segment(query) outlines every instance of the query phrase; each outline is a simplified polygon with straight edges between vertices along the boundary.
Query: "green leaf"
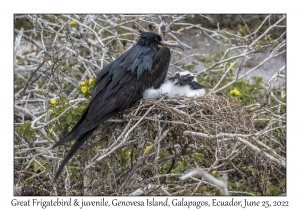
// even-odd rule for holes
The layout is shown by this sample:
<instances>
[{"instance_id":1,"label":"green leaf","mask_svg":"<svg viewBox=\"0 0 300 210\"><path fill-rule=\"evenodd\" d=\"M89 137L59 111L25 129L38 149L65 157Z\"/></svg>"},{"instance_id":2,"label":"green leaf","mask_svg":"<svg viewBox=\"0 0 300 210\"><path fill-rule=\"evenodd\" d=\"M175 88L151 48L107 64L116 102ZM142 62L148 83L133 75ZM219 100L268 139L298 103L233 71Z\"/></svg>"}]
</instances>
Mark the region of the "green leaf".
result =
<instances>
[{"instance_id":1,"label":"green leaf","mask_svg":"<svg viewBox=\"0 0 300 210\"><path fill-rule=\"evenodd\" d=\"M29 160L24 163L26 165L28 165L30 162L30 160Z\"/></svg>"},{"instance_id":2,"label":"green leaf","mask_svg":"<svg viewBox=\"0 0 300 210\"><path fill-rule=\"evenodd\" d=\"M31 133L29 129L27 130L25 130L24 135L25 139L28 141L30 141L31 137Z\"/></svg>"},{"instance_id":3,"label":"green leaf","mask_svg":"<svg viewBox=\"0 0 300 210\"><path fill-rule=\"evenodd\" d=\"M62 117L60 120L60 124L62 125L66 125L66 117Z\"/></svg>"},{"instance_id":4,"label":"green leaf","mask_svg":"<svg viewBox=\"0 0 300 210\"><path fill-rule=\"evenodd\" d=\"M161 150L159 154L160 158L165 158L166 157L168 153L167 150Z\"/></svg>"},{"instance_id":5,"label":"green leaf","mask_svg":"<svg viewBox=\"0 0 300 210\"><path fill-rule=\"evenodd\" d=\"M46 175L50 172L51 166L52 165L47 165L43 173L45 175Z\"/></svg>"},{"instance_id":6,"label":"green leaf","mask_svg":"<svg viewBox=\"0 0 300 210\"><path fill-rule=\"evenodd\" d=\"M272 185L269 181L267 182L266 193L268 195L279 195L280 193L280 188L278 186Z\"/></svg>"},{"instance_id":7,"label":"green leaf","mask_svg":"<svg viewBox=\"0 0 300 210\"><path fill-rule=\"evenodd\" d=\"M41 164L37 162L39 161L35 160L33 162L33 169L36 173L39 169Z\"/></svg>"},{"instance_id":8,"label":"green leaf","mask_svg":"<svg viewBox=\"0 0 300 210\"><path fill-rule=\"evenodd\" d=\"M77 174L73 174L70 176L70 180L71 182L75 180L77 176Z\"/></svg>"},{"instance_id":9,"label":"green leaf","mask_svg":"<svg viewBox=\"0 0 300 210\"><path fill-rule=\"evenodd\" d=\"M32 177L27 177L29 178L26 178L24 182L27 183L31 181L32 179Z\"/></svg>"},{"instance_id":10,"label":"green leaf","mask_svg":"<svg viewBox=\"0 0 300 210\"><path fill-rule=\"evenodd\" d=\"M72 114L70 113L68 113L66 117L66 123L69 124L72 122Z\"/></svg>"},{"instance_id":11,"label":"green leaf","mask_svg":"<svg viewBox=\"0 0 300 210\"><path fill-rule=\"evenodd\" d=\"M50 114L49 120L51 120L56 116L56 112L55 114L54 112Z\"/></svg>"}]
</instances>

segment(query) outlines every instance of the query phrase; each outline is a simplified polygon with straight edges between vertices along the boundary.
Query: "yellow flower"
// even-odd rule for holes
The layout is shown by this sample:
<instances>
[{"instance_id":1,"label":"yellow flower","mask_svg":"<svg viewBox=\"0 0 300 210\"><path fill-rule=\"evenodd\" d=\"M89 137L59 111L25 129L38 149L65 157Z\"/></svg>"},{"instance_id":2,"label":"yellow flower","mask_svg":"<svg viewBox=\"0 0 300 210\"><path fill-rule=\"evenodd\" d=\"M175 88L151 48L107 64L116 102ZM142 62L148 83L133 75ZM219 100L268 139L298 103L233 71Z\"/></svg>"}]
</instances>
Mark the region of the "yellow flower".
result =
<instances>
[{"instance_id":1,"label":"yellow flower","mask_svg":"<svg viewBox=\"0 0 300 210\"><path fill-rule=\"evenodd\" d=\"M90 78L88 82L89 82L90 86L93 82L94 84L95 79L94 78Z\"/></svg>"},{"instance_id":2,"label":"yellow flower","mask_svg":"<svg viewBox=\"0 0 300 210\"><path fill-rule=\"evenodd\" d=\"M86 85L86 82L85 81L81 81L80 84L82 85Z\"/></svg>"},{"instance_id":3,"label":"yellow flower","mask_svg":"<svg viewBox=\"0 0 300 210\"><path fill-rule=\"evenodd\" d=\"M129 150L128 155L131 155L131 151L130 152Z\"/></svg>"},{"instance_id":4,"label":"yellow flower","mask_svg":"<svg viewBox=\"0 0 300 210\"><path fill-rule=\"evenodd\" d=\"M235 95L238 96L242 94L235 88L231 90L230 91L231 96L232 95Z\"/></svg>"},{"instance_id":5,"label":"yellow flower","mask_svg":"<svg viewBox=\"0 0 300 210\"><path fill-rule=\"evenodd\" d=\"M76 22L72 20L73 21L71 21L68 23L72 26L76 26Z\"/></svg>"},{"instance_id":6,"label":"yellow flower","mask_svg":"<svg viewBox=\"0 0 300 210\"><path fill-rule=\"evenodd\" d=\"M146 146L145 150L144 151L145 154L149 149L151 146Z\"/></svg>"},{"instance_id":7,"label":"yellow flower","mask_svg":"<svg viewBox=\"0 0 300 210\"><path fill-rule=\"evenodd\" d=\"M55 99L51 99L50 102L53 106L56 102L56 100Z\"/></svg>"},{"instance_id":8,"label":"yellow flower","mask_svg":"<svg viewBox=\"0 0 300 210\"><path fill-rule=\"evenodd\" d=\"M85 93L86 93L87 89L86 85L85 87L84 85L81 89L82 92Z\"/></svg>"},{"instance_id":9,"label":"yellow flower","mask_svg":"<svg viewBox=\"0 0 300 210\"><path fill-rule=\"evenodd\" d=\"M233 64L233 62L229 62L229 66L232 66Z\"/></svg>"},{"instance_id":10,"label":"yellow flower","mask_svg":"<svg viewBox=\"0 0 300 210\"><path fill-rule=\"evenodd\" d=\"M212 175L216 175L217 171L216 173L216 170L214 170L210 173L212 173Z\"/></svg>"}]
</instances>

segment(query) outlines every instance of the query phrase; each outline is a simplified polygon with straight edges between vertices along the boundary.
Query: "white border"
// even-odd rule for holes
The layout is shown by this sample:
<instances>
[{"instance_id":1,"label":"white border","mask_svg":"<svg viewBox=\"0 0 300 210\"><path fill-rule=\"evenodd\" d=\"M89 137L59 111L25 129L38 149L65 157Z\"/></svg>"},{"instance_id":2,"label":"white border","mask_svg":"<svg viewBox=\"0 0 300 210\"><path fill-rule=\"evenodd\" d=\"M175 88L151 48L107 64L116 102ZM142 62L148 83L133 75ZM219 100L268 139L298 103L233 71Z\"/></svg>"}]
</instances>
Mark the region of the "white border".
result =
<instances>
[{"instance_id":1,"label":"white border","mask_svg":"<svg viewBox=\"0 0 300 210\"><path fill-rule=\"evenodd\" d=\"M299 185L296 176L299 175L299 153L297 145L300 140L296 131L299 130L299 116L298 111L299 103L298 84L300 68L298 63L299 59L299 54L297 50L299 45L299 35L298 31L299 25L299 14L296 4L292 2L254 0L250 1L226 1L222 0L206 1L201 0L195 1L159 1L155 0L142 1L121 1L117 0L107 1L59 1L55 0L47 1L18 1L6 2L2 3L0 24L1 28L1 59L2 63L0 71L1 75L1 116L0 126L1 130L1 150L0 154L1 168L0 172L1 176L1 182L0 189L1 195L0 204L3 209L21 208L11 206L11 200L15 198L19 200L24 200L36 198L45 200L56 199L55 197L13 197L13 190L13 97L13 14L16 13L122 13L134 13L138 14L147 13L201 13L212 14L225 13L229 14L233 13L237 14L268 13L287 13L287 66L288 70L287 77L288 130L287 139L287 197L242 197L236 198L242 200L244 199L258 201L289 201L289 207L284 207L296 209L299 202ZM197 199L210 201L215 198L222 200L230 200L232 197L186 197L190 200ZM101 197L72 197L72 199L87 200L99 200ZM123 200L145 200L145 197L119 197ZM75 209L74 207L48 207L45 209L54 208L63 209L61 208ZM140 207L120 207L128 209L140 209ZM109 202L116 197L105 197ZM43 209L40 207L28 207L31 209ZM232 209L232 207L224 207L221 209ZM156 197L157 201L165 197ZM105 209L100 207L92 207L95 209ZM142 207L148 209L153 209L153 207ZM187 207L180 207L180 209L187 209ZM60 197L66 199L69 197ZM250 206L246 209L252 209Z\"/></svg>"}]
</instances>

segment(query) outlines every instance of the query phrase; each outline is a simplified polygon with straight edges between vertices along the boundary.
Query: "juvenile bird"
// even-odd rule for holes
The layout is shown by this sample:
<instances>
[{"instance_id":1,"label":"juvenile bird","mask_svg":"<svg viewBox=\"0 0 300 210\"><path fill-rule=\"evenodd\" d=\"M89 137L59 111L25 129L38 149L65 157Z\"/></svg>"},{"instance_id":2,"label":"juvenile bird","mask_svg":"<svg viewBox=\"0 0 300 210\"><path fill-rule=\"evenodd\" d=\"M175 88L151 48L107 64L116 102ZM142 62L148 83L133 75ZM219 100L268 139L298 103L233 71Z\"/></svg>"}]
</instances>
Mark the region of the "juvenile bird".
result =
<instances>
[{"instance_id":1,"label":"juvenile bird","mask_svg":"<svg viewBox=\"0 0 300 210\"><path fill-rule=\"evenodd\" d=\"M172 77L171 77L164 83L158 88L156 88L152 87L145 90L143 94L143 98L145 99L150 98L157 99L162 94L167 94L167 96L171 98L175 96L197 97L202 96L205 94L205 88L199 83L198 82L195 77L192 73L188 71L183 71L185 72L178 72Z\"/></svg>"}]
</instances>

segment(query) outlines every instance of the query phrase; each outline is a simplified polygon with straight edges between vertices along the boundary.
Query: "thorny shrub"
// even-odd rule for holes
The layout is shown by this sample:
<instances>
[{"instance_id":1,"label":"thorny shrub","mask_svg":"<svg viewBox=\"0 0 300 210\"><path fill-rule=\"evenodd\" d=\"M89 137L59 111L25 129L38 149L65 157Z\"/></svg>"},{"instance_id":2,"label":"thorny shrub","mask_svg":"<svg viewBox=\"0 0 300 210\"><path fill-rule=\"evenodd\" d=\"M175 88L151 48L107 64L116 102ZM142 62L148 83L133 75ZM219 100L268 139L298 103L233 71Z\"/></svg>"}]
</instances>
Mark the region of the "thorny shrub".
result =
<instances>
[{"instance_id":1,"label":"thorny shrub","mask_svg":"<svg viewBox=\"0 0 300 210\"><path fill-rule=\"evenodd\" d=\"M248 75L261 69L266 63L279 58L284 59L286 42L285 15L263 15L258 18L250 15L106 15L52 15L24 14L14 16L15 31L14 62L15 81L14 184L14 195L21 195L208 195L219 195L220 191L216 186L200 177L195 177L183 180L178 179L188 171L200 167L218 179L227 173L228 178L227 184L230 195L282 195L286 193L286 122L285 65L277 66L272 76L265 81L258 74L250 80L246 79ZM200 98L175 97L171 99L163 95L158 101L140 100L131 108L103 123L69 162L58 180L54 181L53 178L58 166L73 142L52 150L53 144L66 134L76 123L89 100L97 73L106 65L127 49L134 45L139 35L139 30L153 31L162 35L163 39L182 43L185 47L185 52L172 50L172 58L169 69L168 77L176 71L189 70L196 73L198 80L205 86L207 94ZM202 46L207 39L216 44L217 50L200 53L191 41L195 39ZM276 85L278 81L282 81L283 87ZM227 19L233 19L230 24L226 25ZM203 68L197 66L204 62Z\"/></svg>"}]
</instances>

